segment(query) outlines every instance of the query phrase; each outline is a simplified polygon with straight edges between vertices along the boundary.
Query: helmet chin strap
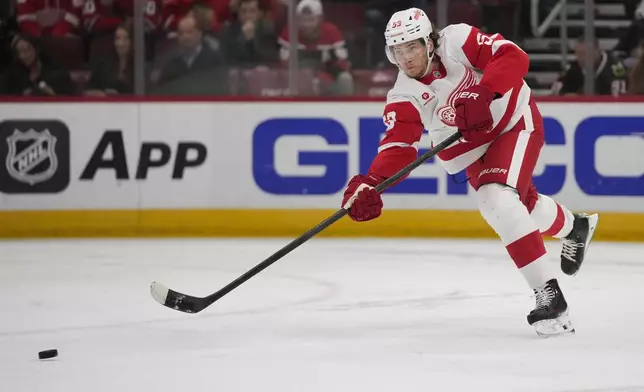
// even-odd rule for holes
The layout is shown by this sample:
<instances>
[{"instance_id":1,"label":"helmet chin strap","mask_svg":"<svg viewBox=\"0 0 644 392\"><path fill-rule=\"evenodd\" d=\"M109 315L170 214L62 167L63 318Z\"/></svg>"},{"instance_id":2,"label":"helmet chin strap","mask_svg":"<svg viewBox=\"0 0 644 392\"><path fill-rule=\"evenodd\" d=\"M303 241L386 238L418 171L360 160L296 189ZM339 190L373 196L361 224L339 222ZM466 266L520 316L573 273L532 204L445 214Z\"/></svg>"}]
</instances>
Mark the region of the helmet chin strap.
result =
<instances>
[{"instance_id":1,"label":"helmet chin strap","mask_svg":"<svg viewBox=\"0 0 644 392\"><path fill-rule=\"evenodd\" d=\"M427 75L431 69L432 65L432 61L435 53L435 50L431 52L431 55L429 52L427 53L428 59L428 63L426 68L424 72L420 77L421 78Z\"/></svg>"}]
</instances>

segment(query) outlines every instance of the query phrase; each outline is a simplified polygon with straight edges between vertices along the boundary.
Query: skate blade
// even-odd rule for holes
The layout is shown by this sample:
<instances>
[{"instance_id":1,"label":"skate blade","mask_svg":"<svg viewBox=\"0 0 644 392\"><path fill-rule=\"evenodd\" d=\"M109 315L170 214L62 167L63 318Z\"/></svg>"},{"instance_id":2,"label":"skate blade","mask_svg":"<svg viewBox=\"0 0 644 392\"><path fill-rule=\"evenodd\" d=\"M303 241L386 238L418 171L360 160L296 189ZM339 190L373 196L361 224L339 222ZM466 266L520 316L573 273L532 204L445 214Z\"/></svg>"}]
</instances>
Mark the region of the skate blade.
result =
<instances>
[{"instance_id":1,"label":"skate blade","mask_svg":"<svg viewBox=\"0 0 644 392\"><path fill-rule=\"evenodd\" d=\"M584 258L581 262L585 261L594 233L598 224L599 216L598 214L594 214L590 215L587 215L588 222L589 226L589 231L588 236L584 245ZM581 263L572 275L568 276L576 276L579 272L581 268Z\"/></svg>"},{"instance_id":2,"label":"skate blade","mask_svg":"<svg viewBox=\"0 0 644 392\"><path fill-rule=\"evenodd\" d=\"M560 316L556 319L545 320L539 321L533 324L537 335L543 338L547 338L567 334L574 334L575 330L569 317L568 312L566 312Z\"/></svg>"},{"instance_id":3,"label":"skate blade","mask_svg":"<svg viewBox=\"0 0 644 392\"><path fill-rule=\"evenodd\" d=\"M598 224L599 216L598 214L588 215L589 231L589 233L585 246L586 251L590 245L591 242L595 231Z\"/></svg>"}]
</instances>

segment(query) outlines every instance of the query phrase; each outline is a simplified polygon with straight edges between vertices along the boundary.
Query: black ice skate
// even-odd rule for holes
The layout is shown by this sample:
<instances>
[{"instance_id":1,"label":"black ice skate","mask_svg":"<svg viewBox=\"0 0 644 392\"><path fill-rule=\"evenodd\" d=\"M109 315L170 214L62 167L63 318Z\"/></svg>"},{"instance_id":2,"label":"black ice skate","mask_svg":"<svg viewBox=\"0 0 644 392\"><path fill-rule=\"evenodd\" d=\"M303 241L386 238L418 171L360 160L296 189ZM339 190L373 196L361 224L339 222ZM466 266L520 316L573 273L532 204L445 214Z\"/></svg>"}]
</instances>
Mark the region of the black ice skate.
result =
<instances>
[{"instance_id":1,"label":"black ice skate","mask_svg":"<svg viewBox=\"0 0 644 392\"><path fill-rule=\"evenodd\" d=\"M535 309L531 311L527 318L528 323L535 327L536 333L541 337L548 337L562 334L575 332L568 315L568 307L562 292L559 287L556 279L551 279L542 286L534 290L536 301Z\"/></svg>"},{"instance_id":2,"label":"black ice skate","mask_svg":"<svg viewBox=\"0 0 644 392\"><path fill-rule=\"evenodd\" d=\"M568 275L574 275L579 271L589 246L597 225L599 219L598 214L589 215L584 213L574 214L574 221L573 228L569 235L562 239L561 268L564 273Z\"/></svg>"}]
</instances>

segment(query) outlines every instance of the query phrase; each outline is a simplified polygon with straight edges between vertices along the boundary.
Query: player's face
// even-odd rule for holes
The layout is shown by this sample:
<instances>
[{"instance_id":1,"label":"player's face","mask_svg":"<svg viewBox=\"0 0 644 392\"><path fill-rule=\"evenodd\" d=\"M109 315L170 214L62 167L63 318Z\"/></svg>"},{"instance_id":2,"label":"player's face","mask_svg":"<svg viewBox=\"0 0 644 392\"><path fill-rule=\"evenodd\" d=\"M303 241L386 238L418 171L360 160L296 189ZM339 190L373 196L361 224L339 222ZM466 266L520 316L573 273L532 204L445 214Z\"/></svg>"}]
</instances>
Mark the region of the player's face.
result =
<instances>
[{"instance_id":1,"label":"player's face","mask_svg":"<svg viewBox=\"0 0 644 392\"><path fill-rule=\"evenodd\" d=\"M411 42L393 46L392 50L396 61L398 64L409 77L416 78L422 77L427 68L429 60L426 47L421 41L416 41L415 42Z\"/></svg>"}]
</instances>

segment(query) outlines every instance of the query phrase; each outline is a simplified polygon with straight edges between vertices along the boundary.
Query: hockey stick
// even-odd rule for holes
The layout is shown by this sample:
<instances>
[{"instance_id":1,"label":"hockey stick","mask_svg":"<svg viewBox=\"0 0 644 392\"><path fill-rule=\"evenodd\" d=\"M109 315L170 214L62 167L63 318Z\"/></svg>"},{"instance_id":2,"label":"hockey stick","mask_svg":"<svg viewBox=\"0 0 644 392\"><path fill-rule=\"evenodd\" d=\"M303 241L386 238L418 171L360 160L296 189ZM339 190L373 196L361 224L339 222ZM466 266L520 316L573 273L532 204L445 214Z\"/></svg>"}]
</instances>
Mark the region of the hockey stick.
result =
<instances>
[{"instance_id":1,"label":"hockey stick","mask_svg":"<svg viewBox=\"0 0 644 392\"><path fill-rule=\"evenodd\" d=\"M198 313L218 300L260 272L286 255L349 213L347 209L342 208L331 216L297 238L257 265L218 291L205 297L195 297L172 290L158 282L152 282L150 288L152 297L161 304L169 308L188 313ZM458 140L461 136L460 132L457 132L438 144L398 172L375 187L376 191L381 193L416 168L439 153L444 149Z\"/></svg>"}]
</instances>

